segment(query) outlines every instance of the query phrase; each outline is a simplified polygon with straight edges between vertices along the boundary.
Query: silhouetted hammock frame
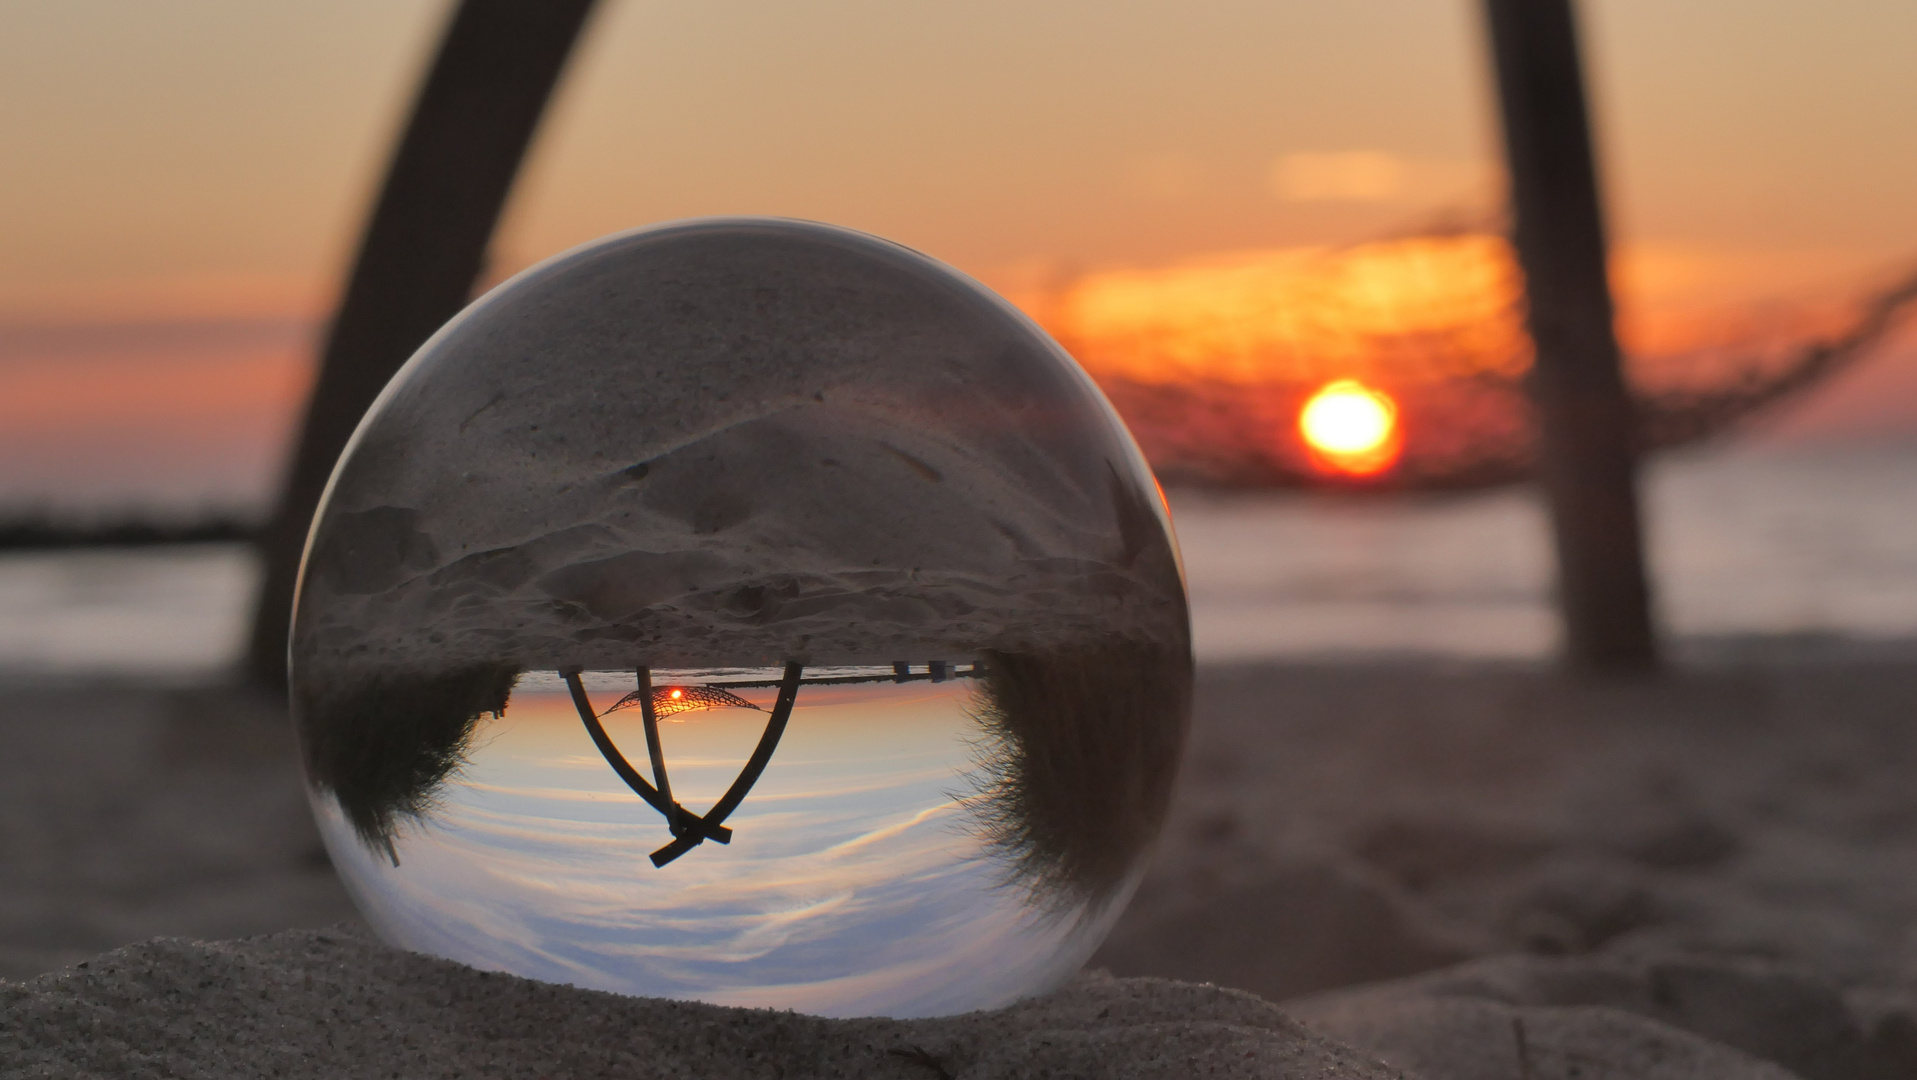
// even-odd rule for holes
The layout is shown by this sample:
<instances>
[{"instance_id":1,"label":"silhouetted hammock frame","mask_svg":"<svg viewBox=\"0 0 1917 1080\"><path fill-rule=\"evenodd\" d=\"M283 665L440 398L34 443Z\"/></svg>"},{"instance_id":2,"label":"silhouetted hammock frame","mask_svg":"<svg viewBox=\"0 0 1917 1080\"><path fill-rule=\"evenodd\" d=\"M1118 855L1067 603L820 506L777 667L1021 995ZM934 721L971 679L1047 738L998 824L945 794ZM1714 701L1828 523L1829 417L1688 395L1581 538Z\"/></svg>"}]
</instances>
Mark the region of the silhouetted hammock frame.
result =
<instances>
[{"instance_id":1,"label":"silhouetted hammock frame","mask_svg":"<svg viewBox=\"0 0 1917 1080\"><path fill-rule=\"evenodd\" d=\"M649 855L654 867L663 867L707 840L728 845L733 832L723 824L756 784L783 736L801 685L831 685L872 682L944 681L948 677L976 677L981 671L976 663L968 670L949 669L944 662L929 662L925 674L912 673L908 664L894 663L891 675L803 678L803 664L788 662L779 681L732 681L701 684L700 688L723 691L734 688L778 686L779 692L765 728L753 752L727 791L703 816L692 812L673 797L658 727L658 711L649 667L636 668L638 689L601 714L595 711L581 680L582 667L559 670L584 727L609 766L641 799L664 816L674 840ZM624 756L601 723L601 717L624 707L634 701L640 709L653 779L649 782ZM760 708L739 698L734 707Z\"/></svg>"}]
</instances>

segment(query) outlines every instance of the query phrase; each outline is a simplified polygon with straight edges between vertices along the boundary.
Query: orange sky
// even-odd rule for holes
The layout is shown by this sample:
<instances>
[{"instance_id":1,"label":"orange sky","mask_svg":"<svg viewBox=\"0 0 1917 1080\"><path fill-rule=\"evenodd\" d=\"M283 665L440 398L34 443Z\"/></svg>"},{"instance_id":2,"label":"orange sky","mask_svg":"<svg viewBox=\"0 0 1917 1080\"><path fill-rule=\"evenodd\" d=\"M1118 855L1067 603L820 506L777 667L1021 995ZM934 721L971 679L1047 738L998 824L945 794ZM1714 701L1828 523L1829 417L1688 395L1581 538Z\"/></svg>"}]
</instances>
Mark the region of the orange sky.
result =
<instances>
[{"instance_id":1,"label":"orange sky","mask_svg":"<svg viewBox=\"0 0 1917 1080\"><path fill-rule=\"evenodd\" d=\"M498 253L518 266L604 233L663 219L711 213L776 213L835 221L911 244L1009 292L1027 292L1073 273L1132 270L1382 236L1449 210L1489 206L1497 183L1474 6L1461 0L1234 0L1199 4L819 1L807 4L662 6L607 0L510 208ZM151 462L177 457L178 487L254 498L270 481L278 439L302 382L297 335L243 349L210 323L315 320L325 309L398 117L444 10L439 0L357 0L265 5L232 1L22 0L0 11L0 502L51 486L48 460L87 474L97 493L145 491ZM1917 251L1917 146L1900 134L1917 129L1917 8L1897 0L1857 0L1835 7L1766 0L1587 0L1585 7L1607 182L1620 246L1682 269L1693 287L1738 301L1843 285ZM1800 411L1799 430L1917 429L1917 359L1863 368ZM151 346L126 336L92 357L45 348L45 326L198 320L215 344ZM119 435L79 456L34 440L64 427L71 444L104 418ZM147 460L115 469L121 450Z\"/></svg>"}]
</instances>

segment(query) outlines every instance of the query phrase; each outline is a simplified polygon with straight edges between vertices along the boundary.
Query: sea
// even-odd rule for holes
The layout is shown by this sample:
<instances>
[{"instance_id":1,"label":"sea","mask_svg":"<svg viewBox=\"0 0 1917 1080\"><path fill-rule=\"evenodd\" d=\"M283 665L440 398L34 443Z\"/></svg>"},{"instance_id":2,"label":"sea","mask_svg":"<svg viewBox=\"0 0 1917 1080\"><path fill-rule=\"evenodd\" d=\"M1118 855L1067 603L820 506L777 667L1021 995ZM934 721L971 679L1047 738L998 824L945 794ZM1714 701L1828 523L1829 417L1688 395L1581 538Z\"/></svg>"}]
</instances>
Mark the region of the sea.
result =
<instances>
[{"instance_id":1,"label":"sea","mask_svg":"<svg viewBox=\"0 0 1917 1080\"><path fill-rule=\"evenodd\" d=\"M1187 575L1198 660L1213 663L1282 659L1339 662L1410 656L1441 660L1548 661L1559 644L1546 513L1534 490L1516 487L1483 493L1434 495L1171 492L1170 499ZM1654 598L1661 627L1678 656L1853 655L1860 651L1917 651L1917 444L1813 446L1732 444L1663 457L1647 465L1643 484ZM252 553L240 544L208 544L165 548L31 552L0 555L0 675L105 675L190 682L216 676L236 663L259 571Z\"/></svg>"}]
</instances>

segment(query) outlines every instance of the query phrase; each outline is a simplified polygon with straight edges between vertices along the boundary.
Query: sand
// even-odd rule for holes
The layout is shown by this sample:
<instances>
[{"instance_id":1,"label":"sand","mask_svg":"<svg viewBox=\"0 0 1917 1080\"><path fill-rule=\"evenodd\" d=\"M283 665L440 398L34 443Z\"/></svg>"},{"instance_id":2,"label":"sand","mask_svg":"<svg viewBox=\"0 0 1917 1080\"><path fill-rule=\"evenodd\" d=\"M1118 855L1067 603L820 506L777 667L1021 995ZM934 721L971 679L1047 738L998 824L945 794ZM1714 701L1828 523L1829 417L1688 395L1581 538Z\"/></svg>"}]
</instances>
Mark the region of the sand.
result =
<instances>
[{"instance_id":1,"label":"sand","mask_svg":"<svg viewBox=\"0 0 1917 1080\"><path fill-rule=\"evenodd\" d=\"M12 682L0 698L0 977L26 981L0 988L0 1075L346 1075L1057 1076L1508 1077L1882 1078L1917 1076L1917 724L1917 662L1910 650L1732 642L1700 650L1680 672L1654 682L1584 682L1517 665L1275 664L1203 670L1198 723L1159 860L1136 903L1094 963L1124 977L1088 974L1057 996L993 1014L933 1021L838 1021L621 998L490 975L391 951L344 927L217 940L351 919L303 816L281 720L266 704L216 692ZM103 950L160 934L207 940L156 940L62 969Z\"/></svg>"},{"instance_id":2,"label":"sand","mask_svg":"<svg viewBox=\"0 0 1917 1080\"><path fill-rule=\"evenodd\" d=\"M303 1076L914 1077L1331 1077L1367 1080L1395 1075L1358 1052L1310 1032L1270 1003L1241 992L1153 980L1084 976L1060 993L1008 1010L939 1020L827 1020L797 1014L618 996L481 973L452 963L399 952L340 932L296 931L239 942L206 945L168 939L133 946L21 987L0 988L2 1075L86 1075Z\"/></svg>"}]
</instances>

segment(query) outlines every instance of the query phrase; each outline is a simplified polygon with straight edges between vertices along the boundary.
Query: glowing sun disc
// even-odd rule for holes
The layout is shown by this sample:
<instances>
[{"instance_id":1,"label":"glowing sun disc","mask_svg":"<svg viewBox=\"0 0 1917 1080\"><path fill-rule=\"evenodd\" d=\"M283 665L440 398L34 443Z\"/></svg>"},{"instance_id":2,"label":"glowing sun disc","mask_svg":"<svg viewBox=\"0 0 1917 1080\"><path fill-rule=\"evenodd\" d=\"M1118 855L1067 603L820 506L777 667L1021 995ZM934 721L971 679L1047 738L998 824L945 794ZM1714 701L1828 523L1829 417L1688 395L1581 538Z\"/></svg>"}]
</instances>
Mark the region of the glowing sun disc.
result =
<instances>
[{"instance_id":1,"label":"glowing sun disc","mask_svg":"<svg viewBox=\"0 0 1917 1080\"><path fill-rule=\"evenodd\" d=\"M1325 385L1306 402L1299 415L1298 425L1305 442L1330 465L1346 472L1367 473L1382 470L1396 458L1397 406L1389 396L1351 379L1340 379Z\"/></svg>"}]
</instances>

